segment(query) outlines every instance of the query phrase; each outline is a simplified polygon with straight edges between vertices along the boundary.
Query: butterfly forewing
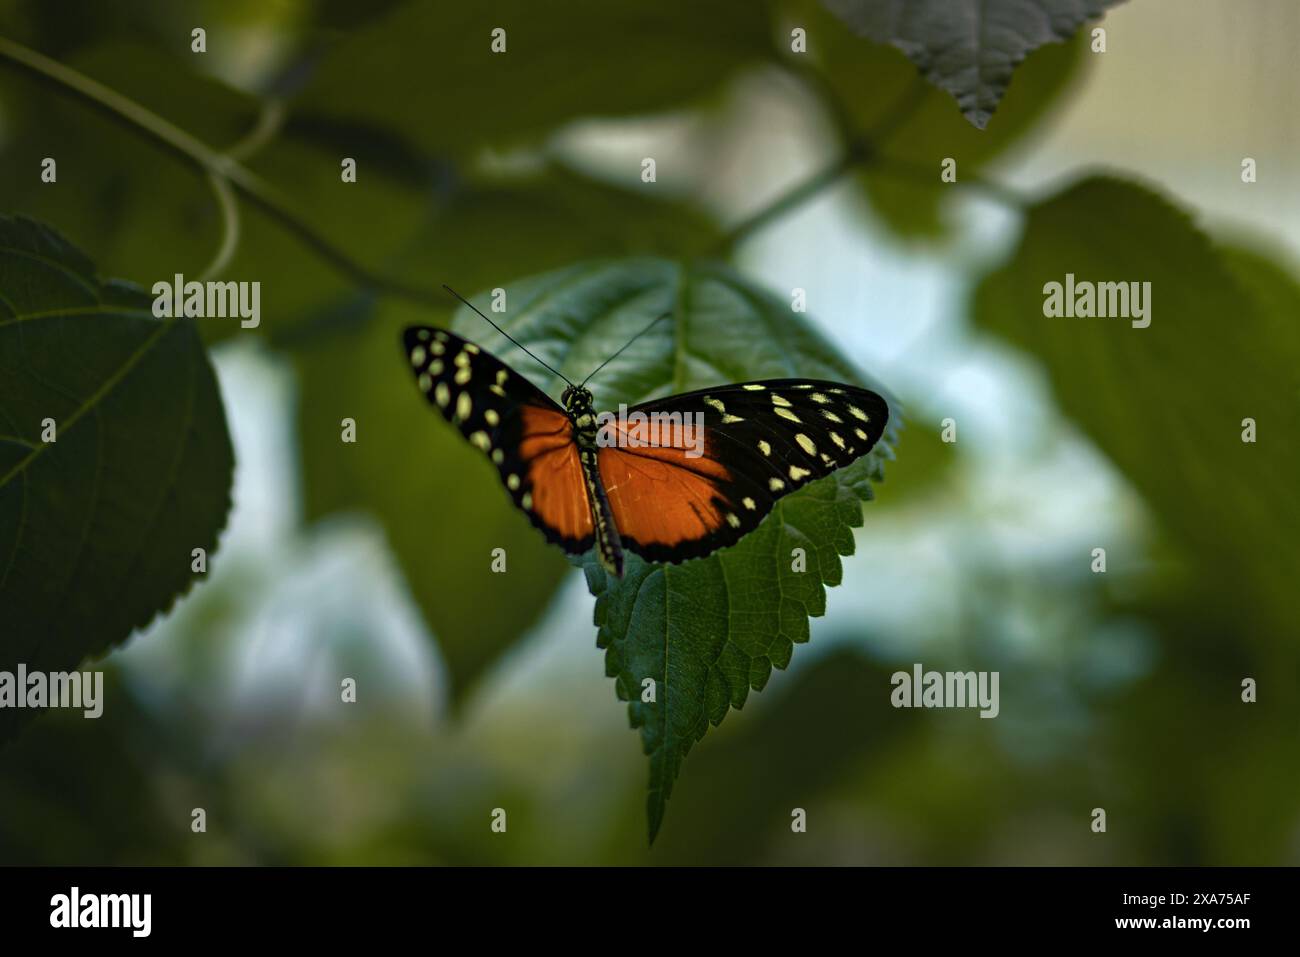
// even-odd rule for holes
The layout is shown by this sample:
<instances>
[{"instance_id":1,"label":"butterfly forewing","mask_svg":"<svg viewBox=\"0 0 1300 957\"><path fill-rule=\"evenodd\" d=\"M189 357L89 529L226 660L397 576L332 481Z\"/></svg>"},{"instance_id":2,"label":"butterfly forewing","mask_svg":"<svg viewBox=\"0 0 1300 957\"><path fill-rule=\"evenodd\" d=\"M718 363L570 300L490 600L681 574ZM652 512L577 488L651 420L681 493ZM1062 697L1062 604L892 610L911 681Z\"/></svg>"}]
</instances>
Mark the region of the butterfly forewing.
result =
<instances>
[{"instance_id":1,"label":"butterfly forewing","mask_svg":"<svg viewBox=\"0 0 1300 957\"><path fill-rule=\"evenodd\" d=\"M548 538L573 554L583 553L594 543L593 527L569 415L542 391L491 354L447 330L430 327L411 327L404 332L404 346L418 385L430 403L492 462L513 501Z\"/></svg>"},{"instance_id":2,"label":"butterfly forewing","mask_svg":"<svg viewBox=\"0 0 1300 957\"><path fill-rule=\"evenodd\" d=\"M703 448L682 442L675 446L637 447L626 441L629 430L623 428L621 440L600 449L600 472L625 547L651 561L677 562L703 556L735 542L759 525L779 498L858 459L870 451L880 439L889 415L887 402L875 392L835 382L816 380L782 379L721 386L660 399L633 407L630 414L681 416L681 422L703 421ZM638 424L630 433L640 432L653 427Z\"/></svg>"}]
</instances>

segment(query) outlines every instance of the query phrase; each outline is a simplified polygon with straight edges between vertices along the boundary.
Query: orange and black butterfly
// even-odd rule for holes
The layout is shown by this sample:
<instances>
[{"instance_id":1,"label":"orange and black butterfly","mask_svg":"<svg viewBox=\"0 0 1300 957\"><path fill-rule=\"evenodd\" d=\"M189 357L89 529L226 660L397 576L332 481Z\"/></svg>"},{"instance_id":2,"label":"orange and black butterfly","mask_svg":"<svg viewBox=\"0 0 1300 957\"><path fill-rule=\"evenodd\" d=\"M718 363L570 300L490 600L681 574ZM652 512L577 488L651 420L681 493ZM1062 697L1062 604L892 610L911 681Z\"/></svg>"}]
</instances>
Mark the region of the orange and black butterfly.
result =
<instances>
[{"instance_id":1,"label":"orange and black butterfly","mask_svg":"<svg viewBox=\"0 0 1300 957\"><path fill-rule=\"evenodd\" d=\"M626 550L648 561L675 563L704 556L734 543L758 526L779 498L867 454L881 438L889 415L887 402L873 391L833 381L778 379L724 385L649 401L630 408L622 420L596 414L591 391L555 372L568 383L558 404L530 381L475 344L445 329L418 326L405 329L404 346L420 389L439 412L491 460L515 504L549 540L575 556L595 547L602 566L621 578Z\"/></svg>"}]
</instances>

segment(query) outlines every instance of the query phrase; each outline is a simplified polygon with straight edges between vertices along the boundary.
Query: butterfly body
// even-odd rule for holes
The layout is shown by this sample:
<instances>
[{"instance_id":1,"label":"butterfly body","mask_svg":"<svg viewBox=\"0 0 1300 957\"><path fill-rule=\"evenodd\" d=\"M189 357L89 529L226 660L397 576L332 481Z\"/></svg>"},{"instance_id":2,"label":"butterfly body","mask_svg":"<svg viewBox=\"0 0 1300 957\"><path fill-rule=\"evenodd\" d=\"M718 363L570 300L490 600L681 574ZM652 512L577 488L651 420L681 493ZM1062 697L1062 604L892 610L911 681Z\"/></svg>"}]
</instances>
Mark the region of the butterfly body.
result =
<instances>
[{"instance_id":1,"label":"butterfly body","mask_svg":"<svg viewBox=\"0 0 1300 957\"><path fill-rule=\"evenodd\" d=\"M623 547L599 470L599 425L591 392L582 387L568 387L562 395L561 401L573 424L573 437L579 451L579 458L591 511L597 554L602 565L617 577L623 577Z\"/></svg>"},{"instance_id":2,"label":"butterfly body","mask_svg":"<svg viewBox=\"0 0 1300 957\"><path fill-rule=\"evenodd\" d=\"M651 562L675 563L703 556L735 542L758 526L781 497L866 455L881 437L890 411L883 397L867 389L825 380L775 379L723 385L639 403L623 417L597 413L592 393L583 386L566 387L559 404L496 357L450 331L431 327L408 327L403 343L421 392L466 439L489 457L515 504L548 539L573 555L595 548L599 561L610 573L621 578L627 550Z\"/></svg>"}]
</instances>

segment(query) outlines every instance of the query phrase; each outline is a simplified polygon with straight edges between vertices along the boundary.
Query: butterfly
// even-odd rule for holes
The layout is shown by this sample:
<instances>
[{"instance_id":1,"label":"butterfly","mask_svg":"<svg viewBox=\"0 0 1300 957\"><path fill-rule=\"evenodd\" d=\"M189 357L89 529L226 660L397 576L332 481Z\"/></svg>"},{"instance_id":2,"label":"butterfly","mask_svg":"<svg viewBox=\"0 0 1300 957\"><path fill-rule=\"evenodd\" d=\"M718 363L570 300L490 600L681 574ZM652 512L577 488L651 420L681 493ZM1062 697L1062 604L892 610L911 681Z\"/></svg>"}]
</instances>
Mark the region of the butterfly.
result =
<instances>
[{"instance_id":1,"label":"butterfly","mask_svg":"<svg viewBox=\"0 0 1300 957\"><path fill-rule=\"evenodd\" d=\"M497 357L448 329L416 325L403 330L403 346L421 393L469 442L491 460L514 503L547 538L572 556L595 549L599 562L613 576L622 577L626 551L652 562L681 563L735 543L759 525L780 498L868 454L881 438L890 414L886 400L873 391L829 380L773 379L722 385L652 400L629 408L625 416L598 414L587 381L576 385L523 347L466 299L447 288L520 348L568 384L558 402Z\"/></svg>"}]
</instances>

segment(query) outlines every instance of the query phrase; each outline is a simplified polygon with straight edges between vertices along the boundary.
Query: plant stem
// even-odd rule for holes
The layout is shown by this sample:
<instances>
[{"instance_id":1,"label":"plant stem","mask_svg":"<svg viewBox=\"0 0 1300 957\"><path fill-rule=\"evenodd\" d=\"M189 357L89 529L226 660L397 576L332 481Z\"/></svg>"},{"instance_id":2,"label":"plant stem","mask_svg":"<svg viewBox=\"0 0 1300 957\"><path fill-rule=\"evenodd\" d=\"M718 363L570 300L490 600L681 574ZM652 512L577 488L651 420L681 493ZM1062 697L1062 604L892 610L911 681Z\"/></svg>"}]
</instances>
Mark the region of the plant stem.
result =
<instances>
[{"instance_id":1,"label":"plant stem","mask_svg":"<svg viewBox=\"0 0 1300 957\"><path fill-rule=\"evenodd\" d=\"M855 135L848 126L847 111L838 105L838 100L821 75L809 74L804 79L811 79L830 103L838 126L845 137L847 145L842 155L730 229L714 248L714 252L728 252L755 232L830 186L856 167L869 167L884 173L917 178L923 176L933 180L935 173L909 161L892 159L880 153L880 146L910 118L931 89L920 75L867 133ZM991 198L1017 209L1022 209L1030 203L1028 199L1012 189L977 177L967 176L957 181L957 185L983 192Z\"/></svg>"},{"instance_id":2,"label":"plant stem","mask_svg":"<svg viewBox=\"0 0 1300 957\"><path fill-rule=\"evenodd\" d=\"M0 35L0 56L32 74L39 80L71 93L113 118L147 134L159 143L212 177L230 185L255 206L313 250L318 256L368 290L404 298L424 304L446 305L445 296L438 291L413 286L379 274L359 262L331 242L298 216L272 186L229 156L218 152L185 131L131 99L64 65Z\"/></svg>"},{"instance_id":3,"label":"plant stem","mask_svg":"<svg viewBox=\"0 0 1300 957\"><path fill-rule=\"evenodd\" d=\"M715 253L728 252L750 235L835 183L861 161L863 157L851 146L840 157L809 176L772 202L730 229L713 248Z\"/></svg>"}]
</instances>

